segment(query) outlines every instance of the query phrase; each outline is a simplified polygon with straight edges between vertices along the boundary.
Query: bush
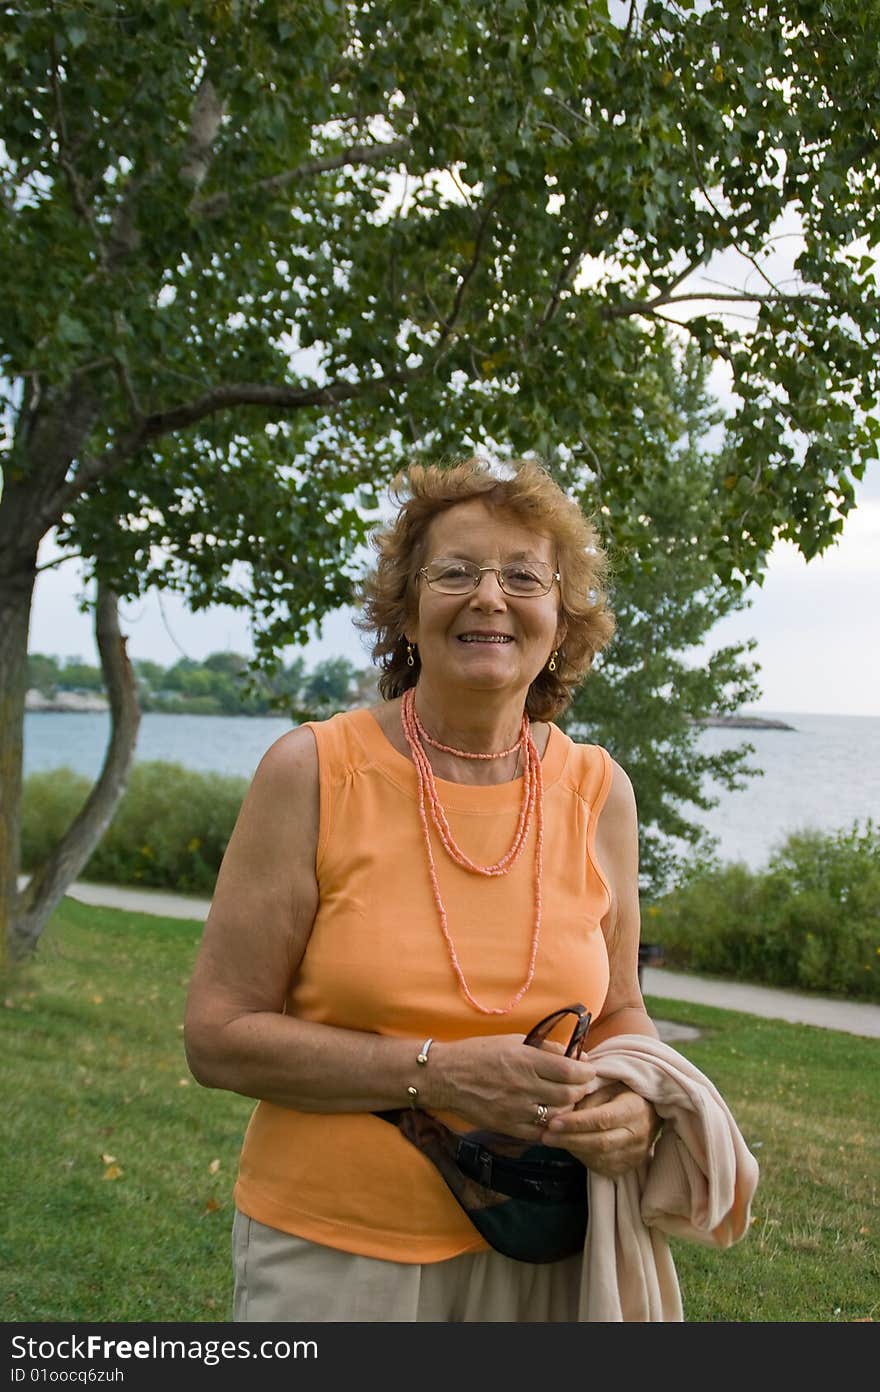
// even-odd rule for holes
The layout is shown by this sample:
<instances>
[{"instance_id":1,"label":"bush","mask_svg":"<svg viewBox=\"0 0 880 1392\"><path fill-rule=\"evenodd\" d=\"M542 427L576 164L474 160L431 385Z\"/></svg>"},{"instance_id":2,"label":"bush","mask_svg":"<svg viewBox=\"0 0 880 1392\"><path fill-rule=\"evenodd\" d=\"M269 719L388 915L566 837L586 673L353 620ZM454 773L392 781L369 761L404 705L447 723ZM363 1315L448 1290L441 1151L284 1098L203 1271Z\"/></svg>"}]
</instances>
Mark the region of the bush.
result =
<instances>
[{"instance_id":1,"label":"bush","mask_svg":"<svg viewBox=\"0 0 880 1392\"><path fill-rule=\"evenodd\" d=\"M82 873L83 878L99 882L171 889L179 892L212 893L221 860L247 787L247 779L191 771L177 764L155 761L136 764L113 821ZM82 806L92 785L90 780L66 769L32 775L26 780L23 803L23 865L30 871L42 860Z\"/></svg>"},{"instance_id":2,"label":"bush","mask_svg":"<svg viewBox=\"0 0 880 1392\"><path fill-rule=\"evenodd\" d=\"M82 807L92 786L92 780L65 767L31 775L25 780L22 809L22 860L25 870L31 870L44 860Z\"/></svg>"},{"instance_id":3,"label":"bush","mask_svg":"<svg viewBox=\"0 0 880 1392\"><path fill-rule=\"evenodd\" d=\"M880 830L869 820L864 828L854 827L827 834L814 831L793 833L770 858L764 871L752 872L743 864L698 867L680 886L646 909L646 935L662 943L666 965L772 985L868 1000L880 1000Z\"/></svg>"}]
</instances>

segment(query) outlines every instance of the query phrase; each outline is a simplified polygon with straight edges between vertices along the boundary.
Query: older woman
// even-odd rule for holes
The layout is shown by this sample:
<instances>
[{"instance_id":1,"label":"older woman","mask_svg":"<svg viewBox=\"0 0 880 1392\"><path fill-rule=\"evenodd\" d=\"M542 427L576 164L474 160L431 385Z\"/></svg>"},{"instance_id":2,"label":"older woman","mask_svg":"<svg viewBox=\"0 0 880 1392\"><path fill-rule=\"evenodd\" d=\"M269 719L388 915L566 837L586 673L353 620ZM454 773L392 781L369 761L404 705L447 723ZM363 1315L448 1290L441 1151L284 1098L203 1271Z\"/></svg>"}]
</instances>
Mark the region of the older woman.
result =
<instances>
[{"instance_id":1,"label":"older woman","mask_svg":"<svg viewBox=\"0 0 880 1392\"><path fill-rule=\"evenodd\" d=\"M539 465L524 461L498 473L476 458L447 469L414 466L400 483L397 520L377 538L378 565L364 589L364 626L373 630L383 701L287 733L267 751L250 786L221 869L188 999L185 1039L192 1073L202 1083L259 1099L245 1138L235 1192L235 1318L245 1320L566 1320L577 1319L580 1253L538 1265L503 1255L482 1238L428 1157L376 1113L411 1105L460 1129L477 1128L565 1151L595 1173L621 1175L643 1165L659 1123L651 1102L616 1081L598 1087L589 1056L567 1056L561 1048L522 1048L536 1020L575 1000L593 1015L589 1047L619 1035L657 1037L640 995L637 967L639 933L636 807L629 778L602 747L574 744L553 722L615 628L602 589L603 555L592 525Z\"/></svg>"}]
</instances>

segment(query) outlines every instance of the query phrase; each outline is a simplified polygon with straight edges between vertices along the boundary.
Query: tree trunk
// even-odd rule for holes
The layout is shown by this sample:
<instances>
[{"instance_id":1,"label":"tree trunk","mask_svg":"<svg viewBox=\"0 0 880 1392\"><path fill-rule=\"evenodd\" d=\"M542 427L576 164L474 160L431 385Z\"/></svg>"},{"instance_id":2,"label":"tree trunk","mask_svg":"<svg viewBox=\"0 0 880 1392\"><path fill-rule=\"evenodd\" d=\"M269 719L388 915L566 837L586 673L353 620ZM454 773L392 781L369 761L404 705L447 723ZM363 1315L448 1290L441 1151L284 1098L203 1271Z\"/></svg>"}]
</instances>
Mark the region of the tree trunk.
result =
<instances>
[{"instance_id":1,"label":"tree trunk","mask_svg":"<svg viewBox=\"0 0 880 1392\"><path fill-rule=\"evenodd\" d=\"M35 551L28 566L17 556L14 571L0 576L0 969L5 968L18 904L18 879L20 868L21 830L21 809L24 713L27 684L27 651L30 611L36 572L36 555Z\"/></svg>"},{"instance_id":2,"label":"tree trunk","mask_svg":"<svg viewBox=\"0 0 880 1392\"><path fill-rule=\"evenodd\" d=\"M111 734L101 773L82 809L43 865L35 872L18 898L9 933L9 950L15 960L32 955L48 919L89 858L110 823L127 784L133 759L140 716L135 678L119 628L116 596L99 583L96 607L96 637L111 710Z\"/></svg>"}]
</instances>

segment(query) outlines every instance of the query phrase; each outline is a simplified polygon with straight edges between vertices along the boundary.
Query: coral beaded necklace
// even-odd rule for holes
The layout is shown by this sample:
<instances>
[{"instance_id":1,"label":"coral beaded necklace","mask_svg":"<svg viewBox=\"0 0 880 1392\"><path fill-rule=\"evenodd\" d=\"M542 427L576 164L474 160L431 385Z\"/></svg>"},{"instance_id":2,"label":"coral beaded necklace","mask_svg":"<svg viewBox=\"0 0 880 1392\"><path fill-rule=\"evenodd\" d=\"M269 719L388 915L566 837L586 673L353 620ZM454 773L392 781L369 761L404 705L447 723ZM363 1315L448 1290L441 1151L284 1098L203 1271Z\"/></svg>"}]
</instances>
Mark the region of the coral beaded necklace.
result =
<instances>
[{"instance_id":1,"label":"coral beaded necklace","mask_svg":"<svg viewBox=\"0 0 880 1392\"><path fill-rule=\"evenodd\" d=\"M524 714L518 744L498 753L477 753L455 749L438 743L427 734L415 710L415 691L412 687L403 694L401 702L402 727L417 773L419 785L419 808L433 894L452 965L464 996L472 1007L484 1014L507 1015L523 997L533 980L540 933L542 904L543 782L541 761L531 735L528 717ZM532 822L536 824L534 922L527 976L521 986L504 1007L488 1007L477 1001L468 987L449 931L446 911L441 896L432 849L428 820L428 811L439 838L451 859L470 872L486 876L505 875L518 860L530 835ZM518 823L510 850L491 866L479 866L465 854L454 840L437 791L433 770L424 749L425 744L462 758L489 759L504 757L519 747L523 768L523 791Z\"/></svg>"}]
</instances>

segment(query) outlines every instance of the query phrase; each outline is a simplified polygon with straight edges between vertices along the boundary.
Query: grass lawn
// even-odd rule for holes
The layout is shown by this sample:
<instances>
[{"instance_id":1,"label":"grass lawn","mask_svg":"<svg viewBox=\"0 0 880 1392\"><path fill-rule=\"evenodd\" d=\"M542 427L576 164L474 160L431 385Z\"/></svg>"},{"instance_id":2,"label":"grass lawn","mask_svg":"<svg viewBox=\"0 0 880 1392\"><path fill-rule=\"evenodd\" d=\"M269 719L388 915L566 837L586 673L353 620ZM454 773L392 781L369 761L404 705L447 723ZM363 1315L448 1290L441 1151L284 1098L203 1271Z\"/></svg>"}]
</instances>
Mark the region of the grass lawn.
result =
<instances>
[{"instance_id":1,"label":"grass lawn","mask_svg":"<svg viewBox=\"0 0 880 1392\"><path fill-rule=\"evenodd\" d=\"M202 1090L188 1075L182 1044L182 1003L200 932L198 924L87 906L66 899L44 937L38 958L3 986L0 1092L4 1098L5 1223L0 1235L0 1322L225 1322L231 1317L230 1237L232 1188L242 1135L253 1104L240 1096ZM725 1253L678 1241L673 1246L688 1321L843 1321L876 1319L880 1305L880 1124L880 1041L692 1005L647 999L657 1016L700 1028L700 1039L678 1045L722 1090L762 1170L749 1236Z\"/></svg>"}]
</instances>

